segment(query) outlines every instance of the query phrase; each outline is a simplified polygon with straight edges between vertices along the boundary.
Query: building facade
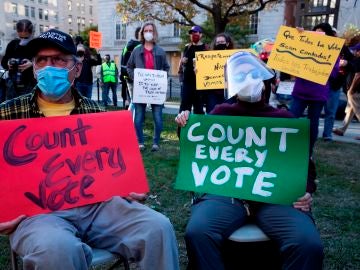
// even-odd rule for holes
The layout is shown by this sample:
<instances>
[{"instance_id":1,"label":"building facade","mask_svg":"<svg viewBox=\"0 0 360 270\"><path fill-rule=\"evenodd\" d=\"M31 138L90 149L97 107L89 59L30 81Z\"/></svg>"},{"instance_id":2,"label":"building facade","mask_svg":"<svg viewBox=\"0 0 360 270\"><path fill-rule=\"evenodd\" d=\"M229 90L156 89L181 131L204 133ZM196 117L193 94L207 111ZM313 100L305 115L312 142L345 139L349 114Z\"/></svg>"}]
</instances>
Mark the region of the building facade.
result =
<instances>
[{"instance_id":1,"label":"building facade","mask_svg":"<svg viewBox=\"0 0 360 270\"><path fill-rule=\"evenodd\" d=\"M74 35L81 31L86 27L93 25L97 25L97 0L0 0L0 55L4 55L7 44L16 37L16 24L19 19L28 19L33 22L35 30L35 36L51 28L55 28Z\"/></svg>"}]
</instances>

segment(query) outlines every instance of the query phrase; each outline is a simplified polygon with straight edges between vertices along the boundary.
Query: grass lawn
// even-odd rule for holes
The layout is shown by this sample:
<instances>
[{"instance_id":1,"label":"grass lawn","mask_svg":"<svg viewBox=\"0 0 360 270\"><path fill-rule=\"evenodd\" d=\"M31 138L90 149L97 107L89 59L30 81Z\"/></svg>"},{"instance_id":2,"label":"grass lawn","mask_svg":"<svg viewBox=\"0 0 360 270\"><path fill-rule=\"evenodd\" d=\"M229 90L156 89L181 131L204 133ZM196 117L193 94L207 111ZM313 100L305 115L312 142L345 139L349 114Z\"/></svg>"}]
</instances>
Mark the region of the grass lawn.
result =
<instances>
[{"instance_id":1,"label":"grass lawn","mask_svg":"<svg viewBox=\"0 0 360 270\"><path fill-rule=\"evenodd\" d=\"M360 243L359 239L360 231L360 145L334 142L326 143L318 140L315 151L315 160L317 165L318 179L318 189L314 197L313 212L325 246L325 262L324 269L328 270L343 269L360 269ZM174 225L179 243L181 269L185 269L187 261L186 252L183 238L183 234L190 211L190 193L172 189L177 171L179 152L179 145L173 115L165 115L160 152L150 153L152 133L152 122L151 117L148 113L146 124L147 148L142 154L148 178L151 188L151 192L146 204L150 207L168 216ZM9 251L6 237L0 237L0 269L10 269Z\"/></svg>"}]
</instances>

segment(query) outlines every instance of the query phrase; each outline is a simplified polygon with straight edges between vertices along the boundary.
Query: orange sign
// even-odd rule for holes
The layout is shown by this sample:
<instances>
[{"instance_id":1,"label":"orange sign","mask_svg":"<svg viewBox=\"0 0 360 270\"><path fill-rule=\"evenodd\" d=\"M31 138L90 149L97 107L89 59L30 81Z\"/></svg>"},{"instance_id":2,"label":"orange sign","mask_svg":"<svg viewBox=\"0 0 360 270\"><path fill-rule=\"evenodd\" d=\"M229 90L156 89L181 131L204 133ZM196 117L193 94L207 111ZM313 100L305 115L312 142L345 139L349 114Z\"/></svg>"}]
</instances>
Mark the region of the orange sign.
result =
<instances>
[{"instance_id":1,"label":"orange sign","mask_svg":"<svg viewBox=\"0 0 360 270\"><path fill-rule=\"evenodd\" d=\"M101 32L91 31L89 32L90 36L89 35L90 39L90 48L93 48L98 49L102 47L102 34Z\"/></svg>"},{"instance_id":2,"label":"orange sign","mask_svg":"<svg viewBox=\"0 0 360 270\"><path fill-rule=\"evenodd\" d=\"M22 214L32 215L81 206L107 200L114 196L127 196L130 192L145 193L149 191L144 168L138 146L131 114L127 111L86 114L61 117L50 117L18 120L0 121L0 147L1 151L0 160L0 196L1 200L0 213L0 222L11 220Z\"/></svg>"}]
</instances>

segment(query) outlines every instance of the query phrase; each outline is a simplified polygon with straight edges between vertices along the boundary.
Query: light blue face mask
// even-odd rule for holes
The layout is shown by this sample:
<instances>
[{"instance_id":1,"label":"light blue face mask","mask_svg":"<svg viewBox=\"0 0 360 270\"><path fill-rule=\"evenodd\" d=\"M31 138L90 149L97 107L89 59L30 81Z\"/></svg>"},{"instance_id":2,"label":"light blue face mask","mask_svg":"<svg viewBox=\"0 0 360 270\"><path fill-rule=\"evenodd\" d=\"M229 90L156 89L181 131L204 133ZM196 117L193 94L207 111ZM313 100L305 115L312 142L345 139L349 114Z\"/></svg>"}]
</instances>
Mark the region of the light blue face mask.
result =
<instances>
[{"instance_id":1,"label":"light blue face mask","mask_svg":"<svg viewBox=\"0 0 360 270\"><path fill-rule=\"evenodd\" d=\"M69 82L68 77L69 72L76 66L74 65L70 70L63 68L59 68L51 66L47 66L37 71L36 72L36 77L38 82L37 85L41 91L49 100L56 101L60 100L66 93L70 88L72 82Z\"/></svg>"}]
</instances>

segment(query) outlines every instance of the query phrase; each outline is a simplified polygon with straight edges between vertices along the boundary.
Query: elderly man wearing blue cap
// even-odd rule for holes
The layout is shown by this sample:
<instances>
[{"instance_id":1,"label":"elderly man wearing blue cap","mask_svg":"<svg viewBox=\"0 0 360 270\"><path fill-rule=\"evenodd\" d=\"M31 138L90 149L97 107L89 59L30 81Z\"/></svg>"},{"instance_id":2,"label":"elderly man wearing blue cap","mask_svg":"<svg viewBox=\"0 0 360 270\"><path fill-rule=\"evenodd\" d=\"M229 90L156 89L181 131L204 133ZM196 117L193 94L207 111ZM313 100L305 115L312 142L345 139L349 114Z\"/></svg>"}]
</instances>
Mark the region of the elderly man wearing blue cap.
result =
<instances>
[{"instance_id":1,"label":"elderly man wearing blue cap","mask_svg":"<svg viewBox=\"0 0 360 270\"><path fill-rule=\"evenodd\" d=\"M116 195L107 201L29 217L22 215L12 220L5 222L0 222L0 234L9 235L11 248L23 258L23 269L80 270L89 269L92 259L92 248L100 248L119 254L138 263L139 269L179 270L177 245L174 230L168 218L137 201L145 199L146 195L132 192L125 198ZM32 92L1 104L0 109L0 120L7 120L25 118L37 118L53 116L61 116L101 112L105 111L96 102L80 95L73 85L75 78L80 75L82 64L76 56L76 48L70 35L55 29L51 29L31 41L29 45L33 54L33 64L34 74L37 80L37 85Z\"/></svg>"},{"instance_id":2,"label":"elderly man wearing blue cap","mask_svg":"<svg viewBox=\"0 0 360 270\"><path fill-rule=\"evenodd\" d=\"M188 31L191 42L186 45L182 54L180 62L180 71L183 76L183 83L181 91L181 96L180 111L189 110L190 112L193 108L194 113L200 114L204 114L203 107L204 105L201 99L201 95L196 90L196 76L194 66L195 52L199 51L203 51L208 49L207 45L201 42L202 34L202 30L200 26L194 26Z\"/></svg>"}]
</instances>

